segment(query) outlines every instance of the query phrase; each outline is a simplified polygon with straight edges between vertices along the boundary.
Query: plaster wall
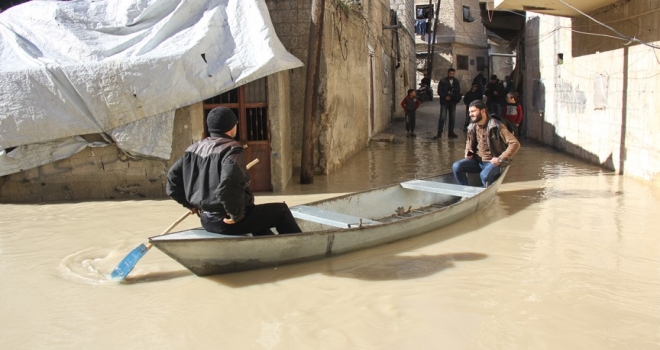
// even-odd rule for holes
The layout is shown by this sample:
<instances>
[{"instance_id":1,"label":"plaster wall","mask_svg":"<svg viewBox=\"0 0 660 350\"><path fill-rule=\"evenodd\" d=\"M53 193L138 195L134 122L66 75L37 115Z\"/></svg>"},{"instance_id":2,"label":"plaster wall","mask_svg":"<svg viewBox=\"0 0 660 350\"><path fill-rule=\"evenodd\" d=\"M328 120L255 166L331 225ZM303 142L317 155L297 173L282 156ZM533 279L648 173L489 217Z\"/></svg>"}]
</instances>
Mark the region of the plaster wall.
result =
<instances>
[{"instance_id":1,"label":"plaster wall","mask_svg":"<svg viewBox=\"0 0 660 350\"><path fill-rule=\"evenodd\" d=\"M382 25L390 25L390 2L385 0L361 1L361 5L335 0L327 0L325 9L319 102L320 115L316 116L316 136L318 141L314 148L315 173L328 173L339 167L343 161L366 147L371 136L386 127L392 121L395 97L404 95L406 87L414 83L409 56L400 58L400 67L396 68L396 44L393 30L383 30ZM311 12L311 1L287 0L267 0L274 25L280 39L286 48L304 62L307 61L308 38ZM305 77L306 71L304 67L291 71L291 145L292 163L294 170L300 168L304 100L306 87ZM403 29L400 34L400 43L410 45ZM405 53L405 47L401 46L400 52Z\"/></svg>"},{"instance_id":2,"label":"plaster wall","mask_svg":"<svg viewBox=\"0 0 660 350\"><path fill-rule=\"evenodd\" d=\"M291 116L289 112L290 104L290 89L289 72L280 72L268 77L268 115L270 115L271 155L271 181L274 193L282 190L286 187L292 176L292 160L291 151L292 138L290 125L291 123Z\"/></svg>"},{"instance_id":3,"label":"plaster wall","mask_svg":"<svg viewBox=\"0 0 660 350\"><path fill-rule=\"evenodd\" d=\"M545 15L528 14L526 36L526 55L525 86L532 89L524 95L527 136L559 150L602 166L607 169L660 186L660 120L657 116L660 108L656 93L660 87L660 62L654 49L642 44L624 45L626 41L598 35L603 28L590 27L594 21L583 18L573 20ZM660 19L659 4L647 2L632 2L622 1L589 14L597 20L608 23L624 35L639 38L653 45L660 46L657 27ZM559 54L563 54L563 61L559 61Z\"/></svg>"},{"instance_id":4,"label":"plaster wall","mask_svg":"<svg viewBox=\"0 0 660 350\"><path fill-rule=\"evenodd\" d=\"M339 7L327 13L326 26L324 33L324 54L322 60L320 107L321 113L318 134L319 139L317 172L329 173L340 167L342 162L368 146L370 137L389 125L392 117L394 96L392 75L395 74L396 56L393 30L383 30L382 25L390 25L389 1L363 1L361 9L345 11Z\"/></svg>"},{"instance_id":5,"label":"plaster wall","mask_svg":"<svg viewBox=\"0 0 660 350\"><path fill-rule=\"evenodd\" d=\"M399 32L400 67L395 70L394 88L395 94L393 110L394 116L404 118L404 113L401 108L398 108L398 102L396 97L404 95L408 89L418 89L421 77L417 77L416 72L417 62L415 52L415 31L414 27L415 21L414 2L407 0L390 0L391 8L397 12L398 18L403 27Z\"/></svg>"}]
</instances>

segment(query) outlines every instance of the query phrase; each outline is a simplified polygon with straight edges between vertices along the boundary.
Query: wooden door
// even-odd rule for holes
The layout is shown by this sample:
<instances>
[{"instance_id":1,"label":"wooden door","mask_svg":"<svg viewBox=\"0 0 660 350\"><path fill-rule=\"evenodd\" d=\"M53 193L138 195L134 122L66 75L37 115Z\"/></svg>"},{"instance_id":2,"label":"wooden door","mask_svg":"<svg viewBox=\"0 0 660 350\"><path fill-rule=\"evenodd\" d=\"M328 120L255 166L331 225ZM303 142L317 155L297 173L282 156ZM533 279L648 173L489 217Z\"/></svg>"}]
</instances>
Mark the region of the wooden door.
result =
<instances>
[{"instance_id":1,"label":"wooden door","mask_svg":"<svg viewBox=\"0 0 660 350\"><path fill-rule=\"evenodd\" d=\"M244 145L248 162L258 158L260 162L249 170L251 179L250 188L253 192L264 191L272 191L270 156L271 152L270 141L270 131L268 115L267 92L266 77L227 92L204 101L204 120L205 136L209 134L206 128L206 117L211 109L222 106L232 109L237 116L239 121L236 139Z\"/></svg>"}]
</instances>

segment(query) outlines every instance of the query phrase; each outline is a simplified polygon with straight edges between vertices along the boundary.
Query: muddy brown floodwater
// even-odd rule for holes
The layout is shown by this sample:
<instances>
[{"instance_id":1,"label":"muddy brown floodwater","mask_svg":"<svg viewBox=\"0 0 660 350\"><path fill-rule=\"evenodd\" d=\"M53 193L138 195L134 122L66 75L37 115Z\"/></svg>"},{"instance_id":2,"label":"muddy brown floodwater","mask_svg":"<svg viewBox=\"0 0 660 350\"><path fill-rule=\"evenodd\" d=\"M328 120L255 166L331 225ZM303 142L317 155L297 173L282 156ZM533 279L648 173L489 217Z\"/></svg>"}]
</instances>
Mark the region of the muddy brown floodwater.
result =
<instances>
[{"instance_id":1,"label":"muddy brown floodwater","mask_svg":"<svg viewBox=\"0 0 660 350\"><path fill-rule=\"evenodd\" d=\"M324 260L253 271L202 278L193 275L158 250L152 249L123 284L108 280L107 275L132 248L159 233L185 211L171 200L101 201L83 203L0 205L0 271L3 281L0 290L0 338L5 349L189 349L660 349L660 238L658 226L660 191L523 140L523 145L496 199L485 210L444 228L411 239ZM418 137L393 144L378 144L352 158L336 175L316 177L313 185L292 184L285 192L274 195L258 194L257 202L284 201L293 205L425 175L449 171L452 161L461 156L464 139L431 141L432 132L420 132ZM196 219L188 218L179 228L198 227Z\"/></svg>"}]
</instances>

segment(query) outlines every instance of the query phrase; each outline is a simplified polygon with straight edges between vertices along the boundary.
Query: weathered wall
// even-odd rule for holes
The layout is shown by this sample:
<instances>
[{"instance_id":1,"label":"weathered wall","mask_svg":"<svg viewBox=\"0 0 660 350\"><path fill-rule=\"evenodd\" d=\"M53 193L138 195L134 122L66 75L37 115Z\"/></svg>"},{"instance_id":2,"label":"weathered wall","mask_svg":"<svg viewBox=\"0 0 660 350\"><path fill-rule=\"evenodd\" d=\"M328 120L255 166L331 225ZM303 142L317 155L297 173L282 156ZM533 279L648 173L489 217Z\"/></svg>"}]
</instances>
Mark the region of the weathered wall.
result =
<instances>
[{"instance_id":1,"label":"weathered wall","mask_svg":"<svg viewBox=\"0 0 660 350\"><path fill-rule=\"evenodd\" d=\"M307 60L308 44L311 16L311 0L266 0L275 31L278 33L278 37L288 51L306 64ZM306 67L302 67L290 71L290 111L291 115L290 126L292 141L290 151L292 158L293 168L300 168L302 143L302 129L304 102L306 83L305 79ZM331 4L331 0L326 1Z\"/></svg>"},{"instance_id":2,"label":"weathered wall","mask_svg":"<svg viewBox=\"0 0 660 350\"><path fill-rule=\"evenodd\" d=\"M396 97L405 95L408 89L418 89L421 78L416 76L416 70L417 62L415 52L415 31L414 27L415 19L414 11L415 7L413 2L408 0L391 0L391 6L397 13L399 21L403 27L399 32L400 67L394 71L396 72L394 83L395 96L394 101L394 116L404 118L404 111L398 107L398 102Z\"/></svg>"},{"instance_id":3,"label":"weathered wall","mask_svg":"<svg viewBox=\"0 0 660 350\"><path fill-rule=\"evenodd\" d=\"M166 174L173 161L148 160L134 160L129 158L114 145L98 148L88 148L69 158L0 178L0 202L32 202L73 200L139 198L144 197L160 197L165 196ZM178 159L188 145L200 139L203 129L192 127L202 125L202 120L191 120L191 116L201 115L201 103L177 110L175 115L172 160ZM102 141L98 135L85 135L87 141Z\"/></svg>"},{"instance_id":4,"label":"weathered wall","mask_svg":"<svg viewBox=\"0 0 660 350\"><path fill-rule=\"evenodd\" d=\"M292 138L290 124L291 126L291 116L289 112L290 106L290 88L289 71L277 73L268 77L268 115L272 117L270 118L271 152L271 181L274 192L281 191L286 187L292 176L292 166L291 148Z\"/></svg>"},{"instance_id":5,"label":"weathered wall","mask_svg":"<svg viewBox=\"0 0 660 350\"><path fill-rule=\"evenodd\" d=\"M320 104L321 116L320 120L318 154L319 161L317 170L329 173L341 166L342 161L352 156L367 146L371 136L383 129L391 122L393 93L392 84L392 76L396 58L392 45L394 32L390 30L384 31L381 26L390 24L389 1L362 1L362 8L354 8L347 11L340 6L329 10L326 14L326 26L324 30L324 54L322 60L322 75Z\"/></svg>"},{"instance_id":6,"label":"weathered wall","mask_svg":"<svg viewBox=\"0 0 660 350\"><path fill-rule=\"evenodd\" d=\"M361 6L337 0L326 0L321 69L320 114L316 130L318 142L315 147L316 172L328 173L340 166L341 162L367 147L370 136L385 128L391 122L394 92L392 77L405 81L397 84L398 94L406 88L405 80L412 80L405 71L408 67L396 70L392 68L396 63L396 49L393 45L391 30L383 31L382 24L390 25L390 6L388 0L361 1ZM304 62L306 62L311 11L311 1L289 0L267 0L272 19L279 37L286 48ZM294 169L300 167L302 143L302 126L305 90L305 68L291 71L291 107L292 161ZM375 90L371 95L370 84L372 74Z\"/></svg>"},{"instance_id":7,"label":"weathered wall","mask_svg":"<svg viewBox=\"0 0 660 350\"><path fill-rule=\"evenodd\" d=\"M525 85L531 89L525 96L527 135L557 149L632 177L651 182L660 187L660 120L657 116L659 105L656 93L660 87L660 63L653 48L640 44L625 45L626 41L603 36L614 34L585 18L573 20L544 15L528 14L525 49L526 55ZM660 46L658 28L660 3L622 1L589 14L599 21L607 23L621 33ZM563 54L563 62L559 65L558 54Z\"/></svg>"}]
</instances>

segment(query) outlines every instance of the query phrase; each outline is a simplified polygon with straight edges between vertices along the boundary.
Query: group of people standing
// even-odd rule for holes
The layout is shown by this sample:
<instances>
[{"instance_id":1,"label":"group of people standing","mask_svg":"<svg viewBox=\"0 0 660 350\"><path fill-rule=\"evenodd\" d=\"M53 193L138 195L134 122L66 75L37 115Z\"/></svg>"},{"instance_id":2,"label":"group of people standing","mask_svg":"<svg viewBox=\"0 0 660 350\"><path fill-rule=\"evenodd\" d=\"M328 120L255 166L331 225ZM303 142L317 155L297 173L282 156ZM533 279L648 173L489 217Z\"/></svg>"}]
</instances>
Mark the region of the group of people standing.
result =
<instances>
[{"instance_id":1,"label":"group of people standing","mask_svg":"<svg viewBox=\"0 0 660 350\"><path fill-rule=\"evenodd\" d=\"M456 107L461 100L466 104L466 114L463 129L466 134L465 158L455 162L452 168L458 184L468 186L467 173L479 173L483 186L486 187L498 178L501 172L501 166L509 163L521 145L514 135L519 133L518 129L522 122L522 108L518 100L518 94L512 88L512 81L508 75L502 83L496 75L492 75L489 83L481 72L473 79L471 89L463 96L461 92L460 82L455 76L455 68L450 68L447 72L447 76L440 80L437 91L440 101L440 112L437 133L433 138L440 139L443 135L446 121L448 125L447 138L458 138L454 132ZM400 105L405 110L405 121L407 136L415 136L414 132L416 115L416 111L420 104L415 90L410 89Z\"/></svg>"},{"instance_id":2,"label":"group of people standing","mask_svg":"<svg viewBox=\"0 0 660 350\"><path fill-rule=\"evenodd\" d=\"M470 89L462 96L459 80L455 76L455 68L450 68L447 72L447 76L440 80L437 88L440 104L440 111L437 132L433 138L438 139L442 137L446 123L448 127L447 138L457 138L458 136L455 132L456 106L462 99L466 106L465 119L462 131L466 132L470 122L469 113L469 104L477 100L485 100L486 107L489 115L499 119L504 122L506 127L515 134L519 134L523 118L523 112L518 92L513 89L513 83L510 76L506 76L504 81L500 81L496 75L492 75L488 82L481 71L474 78ZM402 101L401 106L405 112L407 136L414 136L415 120L415 112L420 103L416 95L416 91L411 89ZM425 74L422 84L430 85L430 80Z\"/></svg>"}]
</instances>

